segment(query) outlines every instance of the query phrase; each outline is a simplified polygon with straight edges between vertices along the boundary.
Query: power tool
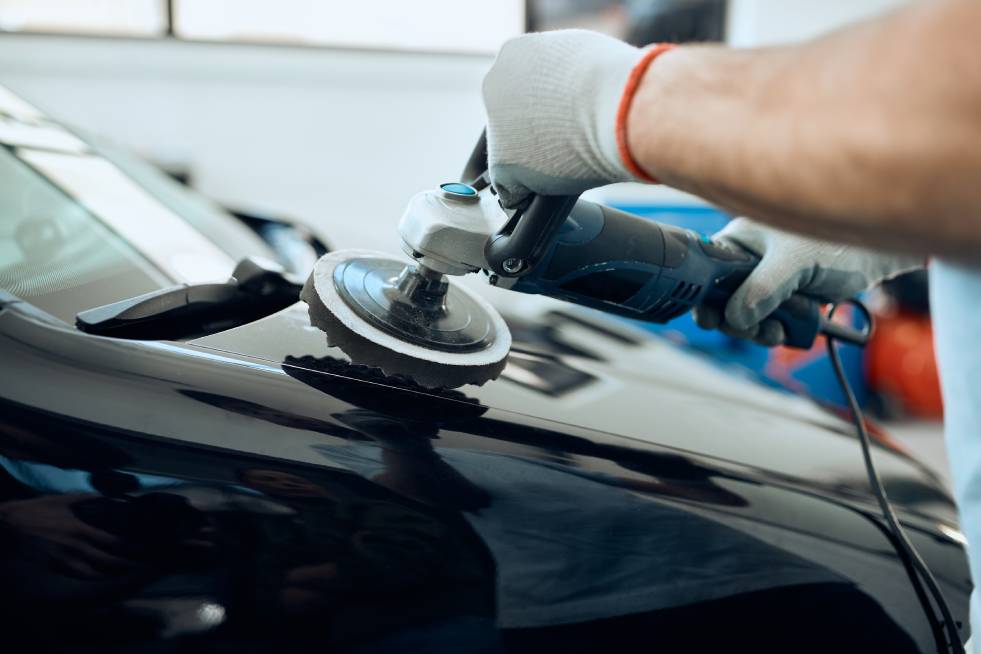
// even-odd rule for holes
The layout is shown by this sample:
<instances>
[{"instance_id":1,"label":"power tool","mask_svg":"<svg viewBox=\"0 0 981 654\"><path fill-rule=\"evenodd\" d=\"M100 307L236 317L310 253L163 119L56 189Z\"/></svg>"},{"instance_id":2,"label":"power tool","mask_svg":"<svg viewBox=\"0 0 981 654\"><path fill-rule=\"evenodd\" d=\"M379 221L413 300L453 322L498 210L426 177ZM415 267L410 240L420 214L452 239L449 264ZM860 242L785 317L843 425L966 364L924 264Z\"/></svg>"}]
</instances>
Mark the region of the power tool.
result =
<instances>
[{"instance_id":1,"label":"power tool","mask_svg":"<svg viewBox=\"0 0 981 654\"><path fill-rule=\"evenodd\" d=\"M341 348L355 363L378 367L387 374L407 377L425 387L452 388L466 384L482 384L502 373L511 341L507 326L498 313L480 296L448 280L449 276L479 273L493 286L523 293L543 295L641 321L665 323L704 303L721 308L759 261L750 252L713 242L705 236L570 196L533 195L515 209L503 209L489 181L485 136L481 136L462 175L464 182L448 182L411 198L398 226L404 250L412 263L384 253L362 250L344 250L326 254L317 263L300 296L309 304L312 323L325 331L330 344ZM788 346L808 349L821 332L844 342L864 343L868 334L823 318L818 300L797 294L782 304L772 316L782 323Z\"/></svg>"}]
</instances>

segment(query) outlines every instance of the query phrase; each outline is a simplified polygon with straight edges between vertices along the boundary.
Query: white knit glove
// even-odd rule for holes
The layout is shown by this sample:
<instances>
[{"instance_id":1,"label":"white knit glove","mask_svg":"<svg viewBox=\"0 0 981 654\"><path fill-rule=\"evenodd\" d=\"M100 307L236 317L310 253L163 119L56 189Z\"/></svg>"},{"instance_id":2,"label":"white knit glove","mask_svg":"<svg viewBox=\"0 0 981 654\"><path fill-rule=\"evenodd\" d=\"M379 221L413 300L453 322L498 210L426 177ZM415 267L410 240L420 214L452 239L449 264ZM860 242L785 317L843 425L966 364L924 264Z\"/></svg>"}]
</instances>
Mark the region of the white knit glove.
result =
<instances>
[{"instance_id":1,"label":"white knit glove","mask_svg":"<svg viewBox=\"0 0 981 654\"><path fill-rule=\"evenodd\" d=\"M784 330L778 321L766 317L795 292L829 302L845 300L878 283L902 273L923 267L924 261L922 257L881 253L863 248L808 238L757 223L745 218L736 218L712 238L716 241L744 248L760 258L760 262L728 301L723 317L717 309L705 306L697 307L695 313L696 322L703 328L719 328L724 332L738 337L751 338L764 345L776 345L784 342Z\"/></svg>"},{"instance_id":2,"label":"white knit glove","mask_svg":"<svg viewBox=\"0 0 981 654\"><path fill-rule=\"evenodd\" d=\"M616 136L616 115L630 72L644 55L644 51L610 37L584 30L565 30L525 35L505 42L483 83L483 96L487 114L488 163L491 180L505 206L514 207L532 191L547 195L577 195L587 189L615 182L636 180L619 157Z\"/></svg>"}]
</instances>

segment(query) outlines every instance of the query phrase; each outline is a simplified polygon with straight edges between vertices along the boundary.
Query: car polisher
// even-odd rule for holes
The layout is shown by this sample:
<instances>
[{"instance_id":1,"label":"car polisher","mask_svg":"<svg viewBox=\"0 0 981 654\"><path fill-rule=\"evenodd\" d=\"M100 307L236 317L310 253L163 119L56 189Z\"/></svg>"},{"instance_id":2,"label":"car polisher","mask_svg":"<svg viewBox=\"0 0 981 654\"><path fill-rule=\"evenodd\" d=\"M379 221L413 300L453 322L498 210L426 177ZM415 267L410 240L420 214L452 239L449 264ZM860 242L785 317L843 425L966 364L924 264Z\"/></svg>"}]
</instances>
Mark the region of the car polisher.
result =
<instances>
[{"instance_id":1,"label":"car polisher","mask_svg":"<svg viewBox=\"0 0 981 654\"><path fill-rule=\"evenodd\" d=\"M759 261L744 250L712 242L704 236L570 196L532 196L515 210L504 210L487 178L486 138L482 135L465 169L462 182L446 183L413 196L398 225L404 251L414 260L411 264L389 254L365 250L345 250L328 253L318 261L300 296L309 304L311 322L326 332L328 343L342 350L356 363L380 368L385 374L406 377L427 388L453 388L467 384L482 384L501 375L512 340L505 321L482 297L448 281L447 276L482 273L491 285L524 293L544 295L641 321L665 323L701 304L722 307ZM782 304L772 316L782 323L789 347L809 348L821 332L845 342L864 344L869 335L823 318L818 300L797 294Z\"/></svg>"}]
</instances>

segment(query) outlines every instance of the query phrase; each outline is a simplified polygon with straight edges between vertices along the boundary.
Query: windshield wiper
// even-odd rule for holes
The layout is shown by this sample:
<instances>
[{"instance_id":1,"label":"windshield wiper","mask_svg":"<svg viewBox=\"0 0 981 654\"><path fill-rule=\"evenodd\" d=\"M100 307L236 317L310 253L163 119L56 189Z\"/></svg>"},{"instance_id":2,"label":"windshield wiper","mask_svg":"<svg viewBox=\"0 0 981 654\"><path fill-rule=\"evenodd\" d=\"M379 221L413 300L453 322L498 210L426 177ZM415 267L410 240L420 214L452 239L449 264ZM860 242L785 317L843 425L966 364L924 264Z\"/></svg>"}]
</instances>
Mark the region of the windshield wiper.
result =
<instances>
[{"instance_id":1,"label":"windshield wiper","mask_svg":"<svg viewBox=\"0 0 981 654\"><path fill-rule=\"evenodd\" d=\"M86 333L119 338L149 340L178 340L203 336L244 324L272 314L297 302L303 283L272 262L251 257L240 260L228 282L174 286L80 312L76 317L76 327Z\"/></svg>"}]
</instances>

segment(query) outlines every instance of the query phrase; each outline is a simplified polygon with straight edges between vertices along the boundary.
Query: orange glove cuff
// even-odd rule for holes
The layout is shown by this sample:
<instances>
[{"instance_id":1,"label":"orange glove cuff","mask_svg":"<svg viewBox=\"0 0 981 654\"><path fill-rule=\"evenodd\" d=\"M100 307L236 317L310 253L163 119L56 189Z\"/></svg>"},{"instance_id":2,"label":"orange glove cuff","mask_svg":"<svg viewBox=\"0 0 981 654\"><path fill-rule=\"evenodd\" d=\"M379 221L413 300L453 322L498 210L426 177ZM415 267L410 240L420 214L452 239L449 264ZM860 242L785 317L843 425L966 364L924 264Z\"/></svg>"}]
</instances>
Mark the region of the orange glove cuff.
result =
<instances>
[{"instance_id":1,"label":"orange glove cuff","mask_svg":"<svg viewBox=\"0 0 981 654\"><path fill-rule=\"evenodd\" d=\"M626 130L628 113L635 93L643 77L651 63L661 54L674 48L675 44L666 43L653 45L645 53L632 70L629 76L619 103L616 119L616 137L618 152L621 159L627 170L632 174L642 180L651 183L657 183L657 181L645 172L637 163L632 156L628 147Z\"/></svg>"}]
</instances>

